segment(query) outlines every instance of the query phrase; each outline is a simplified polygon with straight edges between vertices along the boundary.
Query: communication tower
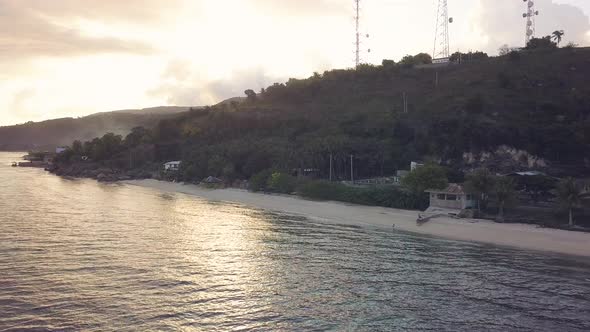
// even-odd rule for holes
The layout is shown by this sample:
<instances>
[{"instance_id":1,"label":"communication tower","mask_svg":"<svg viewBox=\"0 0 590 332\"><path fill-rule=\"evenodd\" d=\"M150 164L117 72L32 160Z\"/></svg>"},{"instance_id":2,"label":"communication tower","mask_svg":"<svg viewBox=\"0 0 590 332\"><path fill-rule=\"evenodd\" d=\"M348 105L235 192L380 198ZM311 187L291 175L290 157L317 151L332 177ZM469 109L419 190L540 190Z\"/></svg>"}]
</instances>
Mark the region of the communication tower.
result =
<instances>
[{"instance_id":1,"label":"communication tower","mask_svg":"<svg viewBox=\"0 0 590 332\"><path fill-rule=\"evenodd\" d=\"M357 68L363 60L361 56L362 50L361 51L362 46L362 42L361 23L361 7L360 0L355 0L355 19L354 17L355 23L355 64ZM369 38L369 34L367 34L363 37ZM367 52L369 53L372 51L368 48Z\"/></svg>"},{"instance_id":2,"label":"communication tower","mask_svg":"<svg viewBox=\"0 0 590 332\"><path fill-rule=\"evenodd\" d=\"M448 11L448 0L439 0L438 5L436 25L433 54L432 55L434 59L445 59L449 58L450 54L449 24L449 23L453 23L453 17L449 18Z\"/></svg>"},{"instance_id":3,"label":"communication tower","mask_svg":"<svg viewBox=\"0 0 590 332\"><path fill-rule=\"evenodd\" d=\"M526 4L526 11L523 15L523 18L526 18L525 37L525 47L529 42L535 36L536 22L536 18L539 14L539 11L535 10L535 4L533 0L523 0Z\"/></svg>"}]
</instances>

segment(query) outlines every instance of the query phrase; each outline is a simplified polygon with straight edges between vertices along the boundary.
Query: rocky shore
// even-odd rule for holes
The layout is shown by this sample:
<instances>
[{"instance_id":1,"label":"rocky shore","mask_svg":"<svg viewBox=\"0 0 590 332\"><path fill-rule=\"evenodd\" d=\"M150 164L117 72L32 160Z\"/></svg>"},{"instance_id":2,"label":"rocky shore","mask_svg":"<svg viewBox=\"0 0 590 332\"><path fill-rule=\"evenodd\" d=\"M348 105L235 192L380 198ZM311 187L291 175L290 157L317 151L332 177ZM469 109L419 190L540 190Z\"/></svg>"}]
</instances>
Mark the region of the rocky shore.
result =
<instances>
[{"instance_id":1,"label":"rocky shore","mask_svg":"<svg viewBox=\"0 0 590 332\"><path fill-rule=\"evenodd\" d=\"M87 178L94 179L100 182L110 182L159 178L158 173L144 169L136 169L126 170L93 163L76 163L74 164L56 164L46 168L49 172L59 176L79 178Z\"/></svg>"}]
</instances>

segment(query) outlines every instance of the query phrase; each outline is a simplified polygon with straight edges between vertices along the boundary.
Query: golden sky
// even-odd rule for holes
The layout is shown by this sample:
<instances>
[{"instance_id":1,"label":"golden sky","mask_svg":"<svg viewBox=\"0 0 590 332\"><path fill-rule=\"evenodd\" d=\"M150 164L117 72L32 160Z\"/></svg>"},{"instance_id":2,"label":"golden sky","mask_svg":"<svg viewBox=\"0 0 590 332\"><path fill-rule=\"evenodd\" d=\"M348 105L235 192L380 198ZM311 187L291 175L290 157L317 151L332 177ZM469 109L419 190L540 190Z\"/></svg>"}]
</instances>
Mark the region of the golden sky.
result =
<instances>
[{"instance_id":1,"label":"golden sky","mask_svg":"<svg viewBox=\"0 0 590 332\"><path fill-rule=\"evenodd\" d=\"M257 89L292 77L303 78L326 69L351 67L353 63L353 0L0 0L0 125L70 116L75 117L103 111L164 105L208 105L242 93L246 88ZM371 48L371 53L362 54L366 62L378 64L385 58L398 60L407 53L432 52L436 0L364 0L362 8L362 32L371 36L363 41L364 49ZM451 51L482 50L494 55L501 45L522 46L524 37L523 2L519 0L449 0L450 14L454 19L451 29ZM546 35L557 29L565 30L564 42L573 41L581 45L590 45L590 0L537 0L537 9L541 11L537 25L537 35Z\"/></svg>"}]
</instances>

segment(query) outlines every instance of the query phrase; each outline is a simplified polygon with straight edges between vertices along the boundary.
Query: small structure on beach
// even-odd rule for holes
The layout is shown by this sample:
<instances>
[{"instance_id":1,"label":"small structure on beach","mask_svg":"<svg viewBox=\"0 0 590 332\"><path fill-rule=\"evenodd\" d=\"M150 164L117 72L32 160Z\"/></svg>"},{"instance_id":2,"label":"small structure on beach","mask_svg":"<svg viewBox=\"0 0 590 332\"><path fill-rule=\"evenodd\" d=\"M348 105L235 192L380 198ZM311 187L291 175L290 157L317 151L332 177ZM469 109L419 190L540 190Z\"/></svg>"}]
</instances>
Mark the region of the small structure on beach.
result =
<instances>
[{"instance_id":1,"label":"small structure on beach","mask_svg":"<svg viewBox=\"0 0 590 332\"><path fill-rule=\"evenodd\" d=\"M220 179L212 176L210 176L203 179L202 183L209 184L220 184L224 182Z\"/></svg>"},{"instance_id":2,"label":"small structure on beach","mask_svg":"<svg viewBox=\"0 0 590 332\"><path fill-rule=\"evenodd\" d=\"M429 193L430 201L430 207L461 210L469 208L474 208L478 205L474 195L466 192L463 185L451 183L444 189L430 189L425 191Z\"/></svg>"},{"instance_id":3,"label":"small structure on beach","mask_svg":"<svg viewBox=\"0 0 590 332\"><path fill-rule=\"evenodd\" d=\"M183 163L180 161L171 161L164 164L164 170L168 172L175 172L179 171L181 163Z\"/></svg>"}]
</instances>

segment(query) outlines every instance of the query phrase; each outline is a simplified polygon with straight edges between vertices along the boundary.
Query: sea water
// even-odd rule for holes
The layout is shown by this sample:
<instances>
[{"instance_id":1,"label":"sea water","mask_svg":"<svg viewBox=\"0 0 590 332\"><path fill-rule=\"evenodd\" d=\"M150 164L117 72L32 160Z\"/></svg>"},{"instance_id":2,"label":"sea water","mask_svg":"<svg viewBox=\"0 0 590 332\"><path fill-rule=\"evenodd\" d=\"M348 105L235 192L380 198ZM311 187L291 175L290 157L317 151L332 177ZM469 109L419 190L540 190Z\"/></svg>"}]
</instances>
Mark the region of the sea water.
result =
<instances>
[{"instance_id":1,"label":"sea water","mask_svg":"<svg viewBox=\"0 0 590 332\"><path fill-rule=\"evenodd\" d=\"M122 184L103 184L90 180L62 179L38 169L9 167L23 154L0 153L0 331L32 330L39 331L439 331L590 331L590 262L579 258L423 237L387 230L320 224L301 218L223 202L212 202L195 197Z\"/></svg>"}]
</instances>

